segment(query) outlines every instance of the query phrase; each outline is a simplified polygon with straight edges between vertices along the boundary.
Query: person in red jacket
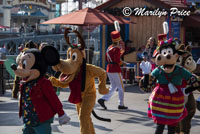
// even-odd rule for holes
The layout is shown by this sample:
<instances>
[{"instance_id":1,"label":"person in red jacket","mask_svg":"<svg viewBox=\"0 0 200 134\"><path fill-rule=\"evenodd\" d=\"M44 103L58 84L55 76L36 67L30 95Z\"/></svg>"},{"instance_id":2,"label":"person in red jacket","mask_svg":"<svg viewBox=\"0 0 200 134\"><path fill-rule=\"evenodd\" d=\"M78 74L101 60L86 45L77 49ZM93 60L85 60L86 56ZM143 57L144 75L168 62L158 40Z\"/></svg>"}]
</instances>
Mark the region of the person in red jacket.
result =
<instances>
[{"instance_id":1,"label":"person in red jacket","mask_svg":"<svg viewBox=\"0 0 200 134\"><path fill-rule=\"evenodd\" d=\"M14 63L11 67L16 75L22 78L20 86L20 100L19 117L22 117L24 125L23 134L51 134L51 124L53 121L54 115L57 113L59 117L58 118L60 125L65 124L71 119L64 113L63 107L59 99L56 94L50 81L44 77L47 70L48 64L49 66L56 65L59 61L60 57L57 51L54 47L50 46L45 46L41 51L37 49L28 49L20 53L17 57L16 61L18 65L17 67Z\"/></svg>"},{"instance_id":2,"label":"person in red jacket","mask_svg":"<svg viewBox=\"0 0 200 134\"><path fill-rule=\"evenodd\" d=\"M104 102L109 100L115 91L118 89L119 100L119 104L118 109L128 109L128 107L124 106L124 88L121 74L121 70L120 66L121 62L120 57L120 40L121 42L120 32L118 31L113 31L112 33L111 31L112 45L109 46L106 53L106 61L108 62L107 67L107 72L110 82L110 86L109 93L105 95L97 101L104 109L108 109L107 108L104 103Z\"/></svg>"}]
</instances>

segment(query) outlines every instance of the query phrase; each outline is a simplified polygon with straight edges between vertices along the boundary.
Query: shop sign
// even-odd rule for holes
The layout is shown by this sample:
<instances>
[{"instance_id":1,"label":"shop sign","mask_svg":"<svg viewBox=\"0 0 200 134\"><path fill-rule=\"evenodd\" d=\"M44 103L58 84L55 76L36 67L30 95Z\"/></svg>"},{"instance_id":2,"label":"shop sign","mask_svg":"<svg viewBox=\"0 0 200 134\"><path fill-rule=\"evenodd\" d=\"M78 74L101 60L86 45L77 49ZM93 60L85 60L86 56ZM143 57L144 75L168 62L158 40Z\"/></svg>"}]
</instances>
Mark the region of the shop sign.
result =
<instances>
[{"instance_id":1,"label":"shop sign","mask_svg":"<svg viewBox=\"0 0 200 134\"><path fill-rule=\"evenodd\" d=\"M176 38L180 38L180 22L171 22L171 31L172 37Z\"/></svg>"}]
</instances>

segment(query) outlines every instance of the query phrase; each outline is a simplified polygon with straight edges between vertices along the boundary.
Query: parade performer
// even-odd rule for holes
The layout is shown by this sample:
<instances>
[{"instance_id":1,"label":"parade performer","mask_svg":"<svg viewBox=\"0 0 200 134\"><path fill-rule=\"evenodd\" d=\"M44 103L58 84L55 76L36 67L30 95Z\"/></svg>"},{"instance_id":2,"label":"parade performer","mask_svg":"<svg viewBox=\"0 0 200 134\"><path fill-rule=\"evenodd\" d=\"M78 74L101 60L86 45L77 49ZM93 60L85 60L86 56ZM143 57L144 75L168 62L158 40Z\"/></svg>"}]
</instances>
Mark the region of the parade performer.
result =
<instances>
[{"instance_id":1,"label":"parade performer","mask_svg":"<svg viewBox=\"0 0 200 134\"><path fill-rule=\"evenodd\" d=\"M18 98L19 89L20 83L20 77L16 76L15 75L14 83L12 91L12 97L16 99ZM29 40L29 41L25 43L25 48L24 48L22 43L20 47L18 47L18 50L22 52L28 49L32 48L36 48L35 42L34 44L33 41Z\"/></svg>"},{"instance_id":2,"label":"parade performer","mask_svg":"<svg viewBox=\"0 0 200 134\"><path fill-rule=\"evenodd\" d=\"M113 31L112 33L111 31L112 45L109 46L106 52L106 61L108 62L107 67L107 72L110 82L110 86L109 93L105 95L97 101L104 109L108 109L107 108L105 105L105 101L108 101L112 96L114 92L118 89L119 100L119 104L118 109L127 109L129 108L124 105L124 87L121 74L121 70L120 66L122 63L122 61L120 59L120 43L121 39L120 32L118 31Z\"/></svg>"},{"instance_id":3,"label":"parade performer","mask_svg":"<svg viewBox=\"0 0 200 134\"><path fill-rule=\"evenodd\" d=\"M56 49L50 46L46 46L40 51L37 49L31 48L33 49L28 49L18 55L16 61L18 65L17 67L14 63L11 67L14 71L15 75L22 78L20 88L20 99L19 116L23 118L24 127L23 130L23 134L51 134L51 123L53 123L53 119L55 114L57 113L59 117L58 118L60 125L65 124L71 119L64 113L63 107L52 86L51 82L44 77L47 70L47 66L56 65L59 61L59 55Z\"/></svg>"},{"instance_id":4,"label":"parade performer","mask_svg":"<svg viewBox=\"0 0 200 134\"><path fill-rule=\"evenodd\" d=\"M72 44L70 43L68 33L72 32L71 31L70 29L65 29L65 38L68 45L70 45L69 49L67 51L67 59L65 60L60 60L59 64L52 68L56 71L60 71L61 73L58 80L54 77L50 77L51 82L54 86L64 88L69 86L71 92L68 101L76 105L76 107L78 114L78 115L80 122L80 130L81 134L95 134L95 132L91 117L91 112L97 118L101 120L107 121L111 121L109 120L105 120L96 116L93 110L96 101L96 97L95 78L98 78L99 80L98 90L100 94L106 94L108 93L108 89L106 87L106 78L107 78L105 70L99 67L90 64L86 64L85 53L85 43L82 37L78 31L73 31L77 36L79 40L78 44Z\"/></svg>"},{"instance_id":5,"label":"parade performer","mask_svg":"<svg viewBox=\"0 0 200 134\"><path fill-rule=\"evenodd\" d=\"M182 120L187 115L187 111L185 107L184 106L184 95L188 94L192 91L196 89L196 87L200 87L196 77L190 73L190 72L176 64L178 57L177 45L176 40L171 38L168 41L166 38L166 34L162 34L158 36L158 40L159 40L157 49L159 54L156 57L155 62L158 67L152 71L150 79L151 78L152 80L156 80L156 86L153 91L151 95L150 94L148 109L148 116L153 119L156 124L157 124L155 134L162 134L164 130L165 125L169 126L168 127L168 134L174 134L175 132L175 126L176 128L178 122ZM192 88L193 89L186 89L182 91L181 88L182 81L184 78L187 82Z\"/></svg>"},{"instance_id":6,"label":"parade performer","mask_svg":"<svg viewBox=\"0 0 200 134\"><path fill-rule=\"evenodd\" d=\"M182 134L188 134L190 133L191 125L191 121L195 114L196 110L196 102L193 93L190 93L189 96L185 96L185 106L188 112L188 115L181 121L180 121L178 126L176 132ZM196 63L193 58L192 55L191 50L192 50L190 45L189 47L189 45L185 47L184 43L179 46L179 51L181 51L180 55L179 53L179 58L177 62L177 64L178 64L186 69L192 73L196 68ZM182 88L186 88L187 84L186 80L183 80ZM200 92L200 89L199 90Z\"/></svg>"}]
</instances>

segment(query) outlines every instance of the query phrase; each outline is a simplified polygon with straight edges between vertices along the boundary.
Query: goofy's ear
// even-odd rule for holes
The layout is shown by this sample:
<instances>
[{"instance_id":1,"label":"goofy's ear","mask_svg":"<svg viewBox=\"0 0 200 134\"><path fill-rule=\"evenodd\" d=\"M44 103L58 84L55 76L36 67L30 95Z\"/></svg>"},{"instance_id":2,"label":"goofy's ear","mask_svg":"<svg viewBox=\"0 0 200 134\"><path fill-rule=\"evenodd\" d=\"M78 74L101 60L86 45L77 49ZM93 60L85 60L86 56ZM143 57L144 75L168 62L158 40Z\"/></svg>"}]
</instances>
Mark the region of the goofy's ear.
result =
<instances>
[{"instance_id":1,"label":"goofy's ear","mask_svg":"<svg viewBox=\"0 0 200 134\"><path fill-rule=\"evenodd\" d=\"M192 47L189 45L188 44L185 48L186 51L191 52L192 51Z\"/></svg>"},{"instance_id":2,"label":"goofy's ear","mask_svg":"<svg viewBox=\"0 0 200 134\"><path fill-rule=\"evenodd\" d=\"M45 61L48 66L54 66L58 64L59 64L60 60L60 56L58 52L55 47L51 46L45 46L41 51L43 57Z\"/></svg>"}]
</instances>

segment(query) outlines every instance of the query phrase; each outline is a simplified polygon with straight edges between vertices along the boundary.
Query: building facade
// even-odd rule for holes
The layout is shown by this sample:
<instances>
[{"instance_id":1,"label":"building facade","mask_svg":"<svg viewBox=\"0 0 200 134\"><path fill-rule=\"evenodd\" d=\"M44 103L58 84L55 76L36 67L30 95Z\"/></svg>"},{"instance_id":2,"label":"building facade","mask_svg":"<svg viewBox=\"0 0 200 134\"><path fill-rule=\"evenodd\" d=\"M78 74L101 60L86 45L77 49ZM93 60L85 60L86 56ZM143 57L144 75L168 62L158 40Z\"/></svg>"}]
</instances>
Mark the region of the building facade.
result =
<instances>
[{"instance_id":1,"label":"building facade","mask_svg":"<svg viewBox=\"0 0 200 134\"><path fill-rule=\"evenodd\" d=\"M188 44L188 42L192 40L192 44L196 46L200 46L200 40L199 40L197 30L200 26L200 21L194 19L200 18L198 13L194 18L194 12L192 9L192 3L185 0L127 0L109 0L101 5L95 8L115 15L122 16L127 19L128 19L137 24L131 24L122 26L121 36L124 41L128 39L133 41L132 46L136 48L136 51L140 47L145 46L149 37L153 37L157 40L157 35L164 33L163 28L163 22L167 20L169 29L168 37L175 37L180 38L182 42ZM106 48L111 44L110 33L115 28L112 26L106 26L102 28L102 58L105 54ZM132 14L128 15L124 15L124 10L128 7L132 11L125 11ZM105 61L103 57L102 60L102 66L105 67ZM137 12L137 9L144 9L144 12L140 11ZM192 33L193 37L188 37ZM186 23L186 19L190 23ZM151 10L154 13L150 13ZM161 16L159 13L163 13ZM196 30L196 34L195 32L194 28ZM193 29L193 32L190 30ZM188 17L187 12L189 15ZM174 12L177 11L177 13Z\"/></svg>"}]
</instances>

